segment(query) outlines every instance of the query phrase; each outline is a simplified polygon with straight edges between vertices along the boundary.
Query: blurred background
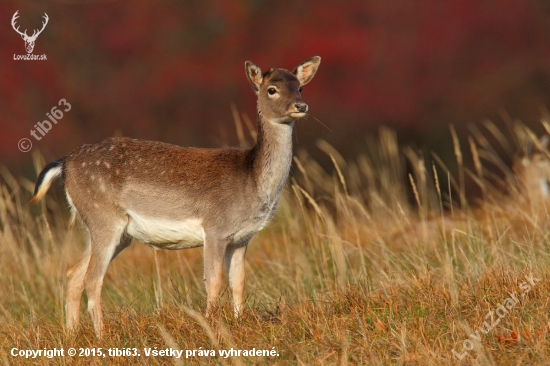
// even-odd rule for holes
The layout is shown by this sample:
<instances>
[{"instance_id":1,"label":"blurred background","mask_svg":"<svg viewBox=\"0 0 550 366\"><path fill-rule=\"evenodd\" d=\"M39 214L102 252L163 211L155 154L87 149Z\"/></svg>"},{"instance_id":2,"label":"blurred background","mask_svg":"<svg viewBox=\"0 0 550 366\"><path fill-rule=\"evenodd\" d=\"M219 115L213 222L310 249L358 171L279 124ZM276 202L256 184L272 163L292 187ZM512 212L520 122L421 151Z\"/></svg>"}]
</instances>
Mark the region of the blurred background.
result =
<instances>
[{"instance_id":1,"label":"blurred background","mask_svg":"<svg viewBox=\"0 0 550 366\"><path fill-rule=\"evenodd\" d=\"M445 159L453 156L449 124L454 124L459 134L464 134L468 125L491 119L498 127L508 120L519 119L539 133L543 131L539 122L543 112L550 104L550 3L546 0L445 0L400 1L390 0L350 0L343 2L319 0L241 0L103 1L83 0L27 1L1 0L0 5L0 163L33 179L31 154L21 152L17 145L20 138L27 138L49 159L68 154L76 146L114 135L160 140L176 144L209 147L238 144L232 107L255 122L255 97L245 77L244 62L249 59L264 70L270 67L292 68L313 55L322 56L321 66L313 81L304 88L303 96L313 116L297 123L295 143L313 156L322 155L314 144L319 139L325 139L345 157L354 157L366 149L367 137L377 133L379 126L388 126L396 130L400 143L435 151ZM21 29L39 29L45 12L50 22L35 43L34 55L47 54L47 61L15 61L13 56L26 54L23 40L11 27L11 18L17 9L21 15L17 22ZM63 97L73 108L38 142L30 136L30 132Z\"/></svg>"}]
</instances>

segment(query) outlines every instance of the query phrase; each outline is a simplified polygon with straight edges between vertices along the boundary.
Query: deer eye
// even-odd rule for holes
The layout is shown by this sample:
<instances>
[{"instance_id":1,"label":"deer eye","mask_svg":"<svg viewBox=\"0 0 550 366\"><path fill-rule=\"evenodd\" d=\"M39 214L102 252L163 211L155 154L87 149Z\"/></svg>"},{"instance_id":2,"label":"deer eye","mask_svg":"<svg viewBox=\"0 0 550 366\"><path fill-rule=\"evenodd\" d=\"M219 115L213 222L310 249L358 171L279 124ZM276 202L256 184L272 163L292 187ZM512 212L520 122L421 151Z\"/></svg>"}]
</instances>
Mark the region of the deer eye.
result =
<instances>
[{"instance_id":1,"label":"deer eye","mask_svg":"<svg viewBox=\"0 0 550 366\"><path fill-rule=\"evenodd\" d=\"M273 95L278 92L277 91L275 88L269 88L268 91L269 95Z\"/></svg>"}]
</instances>

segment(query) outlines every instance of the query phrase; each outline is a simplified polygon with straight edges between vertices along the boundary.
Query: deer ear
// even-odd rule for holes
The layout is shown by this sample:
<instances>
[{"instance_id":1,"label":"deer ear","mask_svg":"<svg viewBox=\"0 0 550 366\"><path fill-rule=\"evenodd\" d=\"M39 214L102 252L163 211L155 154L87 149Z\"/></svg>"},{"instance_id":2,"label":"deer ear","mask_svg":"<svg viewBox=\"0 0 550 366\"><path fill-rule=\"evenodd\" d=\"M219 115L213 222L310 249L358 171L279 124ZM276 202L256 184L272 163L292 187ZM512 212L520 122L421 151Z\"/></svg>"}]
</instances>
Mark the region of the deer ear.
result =
<instances>
[{"instance_id":1,"label":"deer ear","mask_svg":"<svg viewBox=\"0 0 550 366\"><path fill-rule=\"evenodd\" d=\"M263 78L261 69L250 61L246 61L245 64L245 69L246 75L252 87L256 94L259 92L260 86L262 82Z\"/></svg>"},{"instance_id":2,"label":"deer ear","mask_svg":"<svg viewBox=\"0 0 550 366\"><path fill-rule=\"evenodd\" d=\"M305 85L311 81L317 70L320 64L321 59L318 55L303 62L298 66L294 69L293 73L299 81L301 85Z\"/></svg>"}]
</instances>

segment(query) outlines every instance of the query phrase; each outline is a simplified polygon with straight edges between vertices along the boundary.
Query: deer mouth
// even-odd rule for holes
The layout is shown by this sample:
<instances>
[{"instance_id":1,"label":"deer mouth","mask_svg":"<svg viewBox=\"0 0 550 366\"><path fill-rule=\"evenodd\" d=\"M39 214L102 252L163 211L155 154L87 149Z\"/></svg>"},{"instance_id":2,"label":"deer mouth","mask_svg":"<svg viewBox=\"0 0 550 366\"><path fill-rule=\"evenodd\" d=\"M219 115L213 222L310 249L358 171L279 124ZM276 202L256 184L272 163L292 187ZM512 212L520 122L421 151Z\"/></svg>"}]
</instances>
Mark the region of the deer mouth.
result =
<instances>
[{"instance_id":1,"label":"deer mouth","mask_svg":"<svg viewBox=\"0 0 550 366\"><path fill-rule=\"evenodd\" d=\"M306 116L308 114L305 112L294 112L290 113L290 115L292 118L301 118Z\"/></svg>"}]
</instances>

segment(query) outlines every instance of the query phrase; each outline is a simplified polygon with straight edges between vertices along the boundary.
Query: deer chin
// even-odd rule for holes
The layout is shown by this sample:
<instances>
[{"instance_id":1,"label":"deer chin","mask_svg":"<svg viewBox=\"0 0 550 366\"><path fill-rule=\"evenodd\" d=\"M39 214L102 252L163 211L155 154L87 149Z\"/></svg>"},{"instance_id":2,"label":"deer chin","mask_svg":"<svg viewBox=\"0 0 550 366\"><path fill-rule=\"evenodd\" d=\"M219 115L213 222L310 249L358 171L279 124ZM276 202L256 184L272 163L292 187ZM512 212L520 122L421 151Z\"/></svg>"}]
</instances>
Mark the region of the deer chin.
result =
<instances>
[{"instance_id":1,"label":"deer chin","mask_svg":"<svg viewBox=\"0 0 550 366\"><path fill-rule=\"evenodd\" d=\"M292 112L291 114L290 112L290 117L294 118L296 119L305 117L307 113L303 112Z\"/></svg>"}]
</instances>

